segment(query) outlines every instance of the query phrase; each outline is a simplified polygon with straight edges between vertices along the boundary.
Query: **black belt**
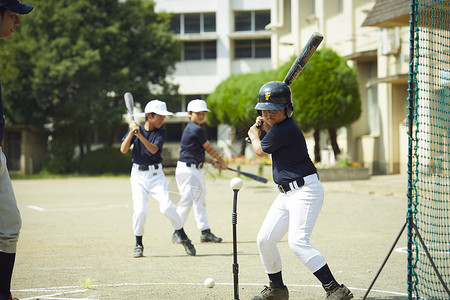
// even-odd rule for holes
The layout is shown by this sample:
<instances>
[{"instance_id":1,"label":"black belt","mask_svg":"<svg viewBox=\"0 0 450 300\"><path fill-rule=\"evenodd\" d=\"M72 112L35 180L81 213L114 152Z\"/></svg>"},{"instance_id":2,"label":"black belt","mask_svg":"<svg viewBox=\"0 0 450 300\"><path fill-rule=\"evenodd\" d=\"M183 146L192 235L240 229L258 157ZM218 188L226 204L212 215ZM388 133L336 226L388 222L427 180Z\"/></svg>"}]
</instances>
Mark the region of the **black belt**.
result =
<instances>
[{"instance_id":1,"label":"black belt","mask_svg":"<svg viewBox=\"0 0 450 300\"><path fill-rule=\"evenodd\" d=\"M153 165L139 165L138 168L139 171L147 171L151 168L148 167L154 167L155 170L159 169L159 165L157 164Z\"/></svg>"},{"instance_id":2,"label":"black belt","mask_svg":"<svg viewBox=\"0 0 450 300\"><path fill-rule=\"evenodd\" d=\"M279 191L282 193L286 193L291 190L295 189L295 188L303 186L305 183L303 178L301 178L296 180L291 182L291 183L283 185L279 184L278 187ZM296 184L297 186L294 185Z\"/></svg>"},{"instance_id":3,"label":"black belt","mask_svg":"<svg viewBox=\"0 0 450 300\"><path fill-rule=\"evenodd\" d=\"M203 164L205 163L202 162L197 164L190 163L186 163L186 166L189 167L194 167L198 169L199 169L203 168Z\"/></svg>"}]
</instances>

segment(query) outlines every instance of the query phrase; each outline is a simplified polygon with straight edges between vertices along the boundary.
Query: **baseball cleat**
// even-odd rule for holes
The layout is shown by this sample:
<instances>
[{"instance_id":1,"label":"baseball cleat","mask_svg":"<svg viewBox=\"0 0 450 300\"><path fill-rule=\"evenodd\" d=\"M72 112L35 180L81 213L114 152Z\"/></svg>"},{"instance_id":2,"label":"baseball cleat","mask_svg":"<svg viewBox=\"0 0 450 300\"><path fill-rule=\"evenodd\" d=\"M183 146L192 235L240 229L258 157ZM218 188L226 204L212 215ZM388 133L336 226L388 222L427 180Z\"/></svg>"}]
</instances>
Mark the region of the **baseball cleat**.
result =
<instances>
[{"instance_id":1,"label":"baseball cleat","mask_svg":"<svg viewBox=\"0 0 450 300\"><path fill-rule=\"evenodd\" d=\"M327 294L326 300L349 300L353 298L353 295L351 291L344 285L338 286L334 281L327 285L323 285L324 288Z\"/></svg>"},{"instance_id":2,"label":"baseball cleat","mask_svg":"<svg viewBox=\"0 0 450 300\"><path fill-rule=\"evenodd\" d=\"M18 298L12 297L12 295L13 294L9 293L9 297L8 300L20 300Z\"/></svg>"},{"instance_id":3,"label":"baseball cleat","mask_svg":"<svg viewBox=\"0 0 450 300\"><path fill-rule=\"evenodd\" d=\"M136 258L143 257L143 246L139 245L136 245L134 249L134 257Z\"/></svg>"},{"instance_id":4,"label":"baseball cleat","mask_svg":"<svg viewBox=\"0 0 450 300\"><path fill-rule=\"evenodd\" d=\"M283 289L275 287L272 281L269 281L269 286L265 286L265 287L258 295L252 296L251 300L288 300L289 298L289 294L287 286Z\"/></svg>"},{"instance_id":5,"label":"baseball cleat","mask_svg":"<svg viewBox=\"0 0 450 300\"><path fill-rule=\"evenodd\" d=\"M209 231L206 233L201 235L201 242L204 243L209 242L218 243L222 242L222 238L218 237L217 237L212 233Z\"/></svg>"},{"instance_id":6,"label":"baseball cleat","mask_svg":"<svg viewBox=\"0 0 450 300\"><path fill-rule=\"evenodd\" d=\"M175 231L172 236L172 242L176 244L180 244L182 243L182 239L181 238L176 231Z\"/></svg>"},{"instance_id":7,"label":"baseball cleat","mask_svg":"<svg viewBox=\"0 0 450 300\"><path fill-rule=\"evenodd\" d=\"M196 255L196 251L193 245L189 239L187 238L183 240L181 240L181 243L184 247L187 254L191 256L195 256Z\"/></svg>"}]
</instances>

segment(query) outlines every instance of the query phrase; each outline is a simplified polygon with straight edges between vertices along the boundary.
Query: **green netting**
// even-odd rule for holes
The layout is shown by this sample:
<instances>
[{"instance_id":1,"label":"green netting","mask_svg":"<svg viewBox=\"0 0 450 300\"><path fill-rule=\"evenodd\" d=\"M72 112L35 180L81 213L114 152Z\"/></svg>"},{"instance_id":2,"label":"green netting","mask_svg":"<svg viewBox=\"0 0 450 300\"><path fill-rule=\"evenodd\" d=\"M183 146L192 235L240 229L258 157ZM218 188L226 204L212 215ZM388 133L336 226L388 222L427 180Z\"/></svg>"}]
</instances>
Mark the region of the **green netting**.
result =
<instances>
[{"instance_id":1,"label":"green netting","mask_svg":"<svg viewBox=\"0 0 450 300\"><path fill-rule=\"evenodd\" d=\"M411 0L411 47L409 115L410 125L409 195L408 212L408 281L409 299L450 299L447 288L450 284L450 0ZM424 240L425 248L421 243L420 238ZM430 256L429 258L426 253L427 248Z\"/></svg>"}]
</instances>

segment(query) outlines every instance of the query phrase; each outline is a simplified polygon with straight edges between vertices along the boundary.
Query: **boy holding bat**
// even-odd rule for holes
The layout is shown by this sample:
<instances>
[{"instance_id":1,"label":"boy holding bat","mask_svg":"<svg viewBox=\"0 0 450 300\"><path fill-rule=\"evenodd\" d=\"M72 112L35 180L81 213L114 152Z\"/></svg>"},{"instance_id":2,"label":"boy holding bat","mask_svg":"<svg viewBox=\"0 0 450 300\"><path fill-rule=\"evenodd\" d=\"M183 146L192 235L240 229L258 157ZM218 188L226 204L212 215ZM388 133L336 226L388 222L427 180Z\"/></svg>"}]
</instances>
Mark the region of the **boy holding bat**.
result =
<instances>
[{"instance_id":1,"label":"boy holding bat","mask_svg":"<svg viewBox=\"0 0 450 300\"><path fill-rule=\"evenodd\" d=\"M2 94L0 85L0 300L13 300L10 290L11 280L15 261L17 244L22 223L20 214L6 164L6 158L1 148L4 132L5 122L3 114ZM20 24L19 18L19 14L28 14L34 7L23 4L16 0L0 0L0 38L8 38Z\"/></svg>"},{"instance_id":2,"label":"boy holding bat","mask_svg":"<svg viewBox=\"0 0 450 300\"><path fill-rule=\"evenodd\" d=\"M157 100L152 100L146 105L145 110L146 121L144 125L140 126L133 120L129 125L129 130L123 138L120 150L125 155L133 144L132 156L131 185L134 212L133 217L133 230L136 237L136 245L134 249L134 257L142 257L144 249L142 240L147 213L148 205L148 194L152 195L158 202L160 210L170 221L175 230L174 236L176 235L188 255L194 256L197 252L183 229L183 223L171 201L165 175L162 169L162 162L161 153L163 145L165 141L165 130L161 128L167 115L173 115L168 111L164 102Z\"/></svg>"},{"instance_id":3,"label":"boy holding bat","mask_svg":"<svg viewBox=\"0 0 450 300\"><path fill-rule=\"evenodd\" d=\"M228 168L222 158L212 146L205 136L204 132L200 125L206 121L206 114L209 110L204 100L197 99L189 102L187 108L188 114L190 119L183 132L181 139L181 148L179 158L176 169L176 179L180 195L180 200L177 206L177 211L181 218L183 225L192 206L194 209L194 215L198 228L201 232L201 242L209 242L220 243L223 239L215 236L210 230L206 211L206 187L204 174L202 169L204 162L214 163L214 167L224 170ZM175 244L181 242L174 232L172 240ZM205 159L205 151L216 160Z\"/></svg>"},{"instance_id":4,"label":"boy holding bat","mask_svg":"<svg viewBox=\"0 0 450 300\"><path fill-rule=\"evenodd\" d=\"M315 167L309 156L304 135L298 126L292 118L293 108L290 87L284 82L273 81L265 84L260 89L258 102L255 107L259 114L254 125L247 132L256 155L261 156L272 155L273 169L273 178L280 192L270 208L261 227L257 237L257 243L262 261L269 278L270 284L260 293L252 297L252 300L262 300L266 299L283 300L289 299L288 289L283 282L281 257L276 245L287 233L290 248L315 276L321 283L327 294L326 300L348 300L354 297L351 292L345 285L339 284L333 276L323 256L310 242L310 237L323 203L324 192ZM261 129L267 133L261 141L260 137Z\"/></svg>"}]
</instances>

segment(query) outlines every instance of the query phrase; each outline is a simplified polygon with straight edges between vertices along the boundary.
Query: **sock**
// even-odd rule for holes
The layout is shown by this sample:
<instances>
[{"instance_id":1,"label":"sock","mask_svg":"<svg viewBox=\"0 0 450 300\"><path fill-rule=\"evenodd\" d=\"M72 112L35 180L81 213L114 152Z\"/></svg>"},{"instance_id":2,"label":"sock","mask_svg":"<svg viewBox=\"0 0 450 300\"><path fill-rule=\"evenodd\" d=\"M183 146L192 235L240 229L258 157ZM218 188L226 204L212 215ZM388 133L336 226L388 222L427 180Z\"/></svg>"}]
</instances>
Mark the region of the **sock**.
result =
<instances>
[{"instance_id":1,"label":"sock","mask_svg":"<svg viewBox=\"0 0 450 300\"><path fill-rule=\"evenodd\" d=\"M202 230L201 234L204 235L211 232L210 229L205 229L207 230Z\"/></svg>"},{"instance_id":2,"label":"sock","mask_svg":"<svg viewBox=\"0 0 450 300\"><path fill-rule=\"evenodd\" d=\"M11 279L16 255L15 253L8 253L0 252L0 299L9 299Z\"/></svg>"},{"instance_id":3,"label":"sock","mask_svg":"<svg viewBox=\"0 0 450 300\"><path fill-rule=\"evenodd\" d=\"M178 230L175 230L182 240L187 239L187 236L183 228L182 228Z\"/></svg>"},{"instance_id":4,"label":"sock","mask_svg":"<svg viewBox=\"0 0 450 300\"><path fill-rule=\"evenodd\" d=\"M142 236L136 236L136 245L138 245L143 246L142 241Z\"/></svg>"},{"instance_id":5,"label":"sock","mask_svg":"<svg viewBox=\"0 0 450 300\"><path fill-rule=\"evenodd\" d=\"M319 280L322 284L323 285L328 285L334 281L339 288L340 286L335 279L330 270L327 264L324 265L324 266L317 271L313 273Z\"/></svg>"},{"instance_id":6,"label":"sock","mask_svg":"<svg viewBox=\"0 0 450 300\"><path fill-rule=\"evenodd\" d=\"M269 280L273 282L273 283L276 288L285 289L285 286L282 279L282 275L281 270L280 272L273 274L268 274L269 278Z\"/></svg>"}]
</instances>

